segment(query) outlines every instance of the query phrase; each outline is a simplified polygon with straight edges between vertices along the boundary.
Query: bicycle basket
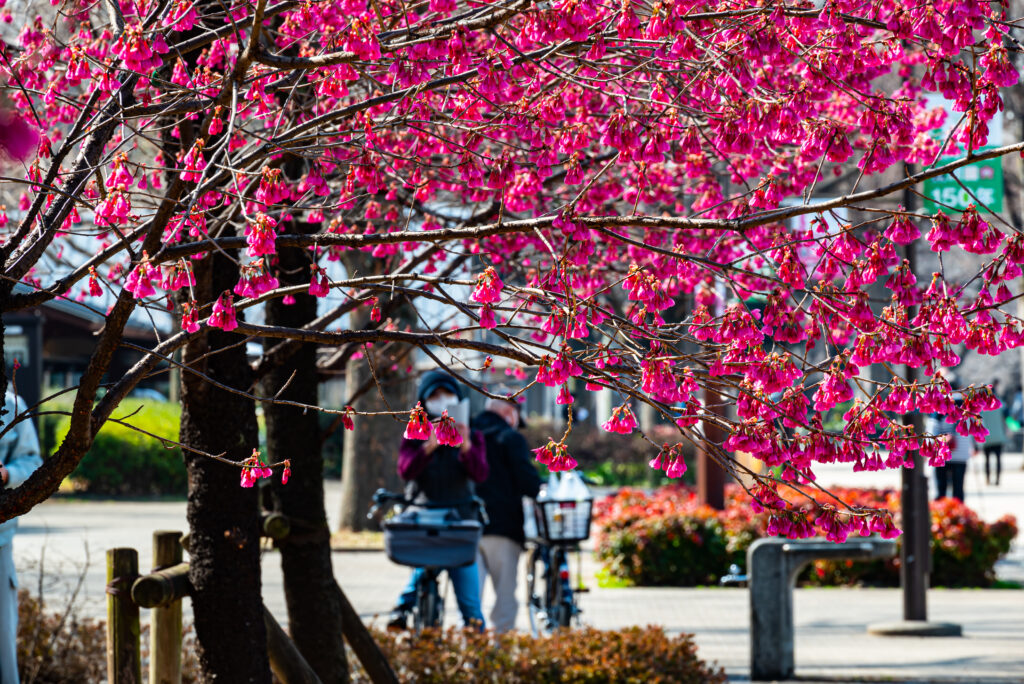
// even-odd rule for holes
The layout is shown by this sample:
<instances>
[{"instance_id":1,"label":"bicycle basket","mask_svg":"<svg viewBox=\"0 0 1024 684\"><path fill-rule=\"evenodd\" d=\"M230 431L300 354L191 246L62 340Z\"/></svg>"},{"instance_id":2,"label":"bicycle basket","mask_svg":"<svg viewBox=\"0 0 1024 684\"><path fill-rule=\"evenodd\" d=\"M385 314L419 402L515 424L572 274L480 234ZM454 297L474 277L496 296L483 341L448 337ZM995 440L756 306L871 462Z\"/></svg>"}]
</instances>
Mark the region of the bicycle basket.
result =
<instances>
[{"instance_id":1,"label":"bicycle basket","mask_svg":"<svg viewBox=\"0 0 1024 684\"><path fill-rule=\"evenodd\" d=\"M578 501L567 501L547 500L537 501L535 509L537 521L538 531L542 539L551 542L579 542L588 538L591 524L592 500L585 499Z\"/></svg>"},{"instance_id":2,"label":"bicycle basket","mask_svg":"<svg viewBox=\"0 0 1024 684\"><path fill-rule=\"evenodd\" d=\"M433 567L444 568L465 566L475 562L479 540L482 535L483 525L476 520L439 520L433 516L420 517L414 512L408 512L383 523L385 551L389 559L397 564L415 567Z\"/></svg>"}]
</instances>

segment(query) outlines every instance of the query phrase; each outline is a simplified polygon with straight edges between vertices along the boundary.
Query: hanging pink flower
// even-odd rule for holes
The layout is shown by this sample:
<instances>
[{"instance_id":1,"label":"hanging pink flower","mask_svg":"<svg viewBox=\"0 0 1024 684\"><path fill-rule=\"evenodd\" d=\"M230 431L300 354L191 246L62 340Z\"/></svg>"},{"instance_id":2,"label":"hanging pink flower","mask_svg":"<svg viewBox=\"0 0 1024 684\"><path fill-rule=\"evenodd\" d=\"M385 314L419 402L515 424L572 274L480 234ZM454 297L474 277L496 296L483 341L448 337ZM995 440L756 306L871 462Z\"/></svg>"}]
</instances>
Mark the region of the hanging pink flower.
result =
<instances>
[{"instance_id":1,"label":"hanging pink flower","mask_svg":"<svg viewBox=\"0 0 1024 684\"><path fill-rule=\"evenodd\" d=\"M183 312L181 324L183 330L189 333L197 333L200 327L198 319L198 305L194 300L183 303Z\"/></svg>"},{"instance_id":2,"label":"hanging pink flower","mask_svg":"<svg viewBox=\"0 0 1024 684\"><path fill-rule=\"evenodd\" d=\"M152 284L152 280L157 274L157 269L150 263L148 254L143 252L142 259L138 265L129 275L126 281L125 289L132 293L138 300L155 294L155 290Z\"/></svg>"},{"instance_id":3,"label":"hanging pink flower","mask_svg":"<svg viewBox=\"0 0 1024 684\"><path fill-rule=\"evenodd\" d=\"M503 284L493 267L489 266L481 273L477 277L477 283L469 298L473 301L482 304L492 304L500 301Z\"/></svg>"},{"instance_id":4,"label":"hanging pink flower","mask_svg":"<svg viewBox=\"0 0 1024 684\"><path fill-rule=\"evenodd\" d=\"M315 263L311 268L311 281L309 287L309 294L316 297L324 297L328 295L329 291L329 280L324 269Z\"/></svg>"},{"instance_id":5,"label":"hanging pink flower","mask_svg":"<svg viewBox=\"0 0 1024 684\"><path fill-rule=\"evenodd\" d=\"M253 449L252 455L242 463L241 486L245 488L252 488L260 478L268 478L272 476L272 470L264 464L258 449Z\"/></svg>"},{"instance_id":6,"label":"hanging pink flower","mask_svg":"<svg viewBox=\"0 0 1024 684\"><path fill-rule=\"evenodd\" d=\"M97 204L94 216L94 221L97 226L111 226L124 225L137 218L131 214L132 207L129 195L123 190L118 188L108 194L101 202Z\"/></svg>"},{"instance_id":7,"label":"hanging pink flower","mask_svg":"<svg viewBox=\"0 0 1024 684\"><path fill-rule=\"evenodd\" d=\"M98 281L98 275L94 267L90 266L89 271L88 288L88 292L90 296L98 297L104 295Z\"/></svg>"},{"instance_id":8,"label":"hanging pink flower","mask_svg":"<svg viewBox=\"0 0 1024 684\"><path fill-rule=\"evenodd\" d=\"M226 290L213 305L213 312L207 322L210 326L220 328L227 332L237 328L237 322L235 308L233 302L233 296L229 293Z\"/></svg>"},{"instance_id":9,"label":"hanging pink flower","mask_svg":"<svg viewBox=\"0 0 1024 684\"><path fill-rule=\"evenodd\" d=\"M556 398L556 405L568 405L572 404L574 400L572 395L569 391L567 385L562 385Z\"/></svg>"},{"instance_id":10,"label":"hanging pink flower","mask_svg":"<svg viewBox=\"0 0 1024 684\"><path fill-rule=\"evenodd\" d=\"M289 481L291 474L291 467L290 460L285 460L283 465L284 465L281 476L281 484L284 485Z\"/></svg>"},{"instance_id":11,"label":"hanging pink flower","mask_svg":"<svg viewBox=\"0 0 1024 684\"><path fill-rule=\"evenodd\" d=\"M252 488L257 482L258 478L255 474L254 469L248 466L243 466L241 470L241 477L240 486L244 488Z\"/></svg>"},{"instance_id":12,"label":"hanging pink flower","mask_svg":"<svg viewBox=\"0 0 1024 684\"><path fill-rule=\"evenodd\" d=\"M893 222L885 231L885 237L897 244L905 245L910 244L920 238L921 233L918 227L913 223L908 215L903 213L899 213L895 215ZM902 205L899 210L903 209Z\"/></svg>"},{"instance_id":13,"label":"hanging pink flower","mask_svg":"<svg viewBox=\"0 0 1024 684\"><path fill-rule=\"evenodd\" d=\"M566 445L561 442L556 443L552 439L545 445L532 450L535 453L535 457L538 462L548 467L549 471L554 472L566 471L574 469L577 465L576 460L568 453Z\"/></svg>"},{"instance_id":14,"label":"hanging pink flower","mask_svg":"<svg viewBox=\"0 0 1024 684\"><path fill-rule=\"evenodd\" d=\"M247 253L251 258L276 253L276 234L275 229L277 222L274 218L262 213L258 213L252 222L246 226L246 237L248 246Z\"/></svg>"},{"instance_id":15,"label":"hanging pink flower","mask_svg":"<svg viewBox=\"0 0 1024 684\"><path fill-rule=\"evenodd\" d=\"M342 415L342 425L345 430L352 431L355 429L354 422L354 409L350 406L346 406Z\"/></svg>"},{"instance_id":16,"label":"hanging pink flower","mask_svg":"<svg viewBox=\"0 0 1024 684\"><path fill-rule=\"evenodd\" d=\"M192 181L197 182L201 180L202 174L206 167L206 161L203 155L204 140L200 137L185 155L181 161L182 165L182 171L181 178L185 181Z\"/></svg>"},{"instance_id":17,"label":"hanging pink flower","mask_svg":"<svg viewBox=\"0 0 1024 684\"><path fill-rule=\"evenodd\" d=\"M195 286L196 282L194 276L191 266L183 259L179 259L173 266L166 267L163 272L163 277L161 281L161 286L164 290L171 291L176 291L186 287Z\"/></svg>"},{"instance_id":18,"label":"hanging pink flower","mask_svg":"<svg viewBox=\"0 0 1024 684\"><path fill-rule=\"evenodd\" d=\"M681 454L677 454L673 460L669 462L665 469L665 475L668 477L673 479L681 477L686 473L687 467L685 462Z\"/></svg>"},{"instance_id":19,"label":"hanging pink flower","mask_svg":"<svg viewBox=\"0 0 1024 684\"><path fill-rule=\"evenodd\" d=\"M378 299L375 297L371 300L373 303L370 314L370 322L380 322L381 318L381 310Z\"/></svg>"},{"instance_id":20,"label":"hanging pink flower","mask_svg":"<svg viewBox=\"0 0 1024 684\"><path fill-rule=\"evenodd\" d=\"M553 441L549 441L549 444L531 450L535 453L535 459L540 463L544 465L550 465L553 455Z\"/></svg>"},{"instance_id":21,"label":"hanging pink flower","mask_svg":"<svg viewBox=\"0 0 1024 684\"><path fill-rule=\"evenodd\" d=\"M167 14L163 22L164 27L177 31L183 32L192 29L199 21L199 17L195 7L197 2L194 0L177 0L174 4L171 11Z\"/></svg>"},{"instance_id":22,"label":"hanging pink flower","mask_svg":"<svg viewBox=\"0 0 1024 684\"><path fill-rule=\"evenodd\" d=\"M463 441L462 436L457 429L454 420L448 416L447 410L444 410L435 428L437 438L439 445L454 446L460 446Z\"/></svg>"},{"instance_id":23,"label":"hanging pink flower","mask_svg":"<svg viewBox=\"0 0 1024 684\"><path fill-rule=\"evenodd\" d=\"M613 409L611 418L602 425L602 429L611 432L622 434L627 434L631 433L633 429L637 427L637 422L633 413L627 403Z\"/></svg>"},{"instance_id":24,"label":"hanging pink flower","mask_svg":"<svg viewBox=\"0 0 1024 684\"><path fill-rule=\"evenodd\" d=\"M416 440L425 440L429 438L432 430L431 424L420 402L418 402L416 406L410 413L410 419L403 436L407 439Z\"/></svg>"},{"instance_id":25,"label":"hanging pink flower","mask_svg":"<svg viewBox=\"0 0 1024 684\"><path fill-rule=\"evenodd\" d=\"M678 443L670 447L666 442L656 457L649 462L649 466L653 469L658 470L664 469L666 476L674 479L682 476L686 471L686 465L682 455L682 444Z\"/></svg>"},{"instance_id":26,"label":"hanging pink flower","mask_svg":"<svg viewBox=\"0 0 1024 684\"><path fill-rule=\"evenodd\" d=\"M496 327L497 323L494 312L490 304L485 304L481 306L479 314L479 324L481 328L488 329L492 329Z\"/></svg>"}]
</instances>

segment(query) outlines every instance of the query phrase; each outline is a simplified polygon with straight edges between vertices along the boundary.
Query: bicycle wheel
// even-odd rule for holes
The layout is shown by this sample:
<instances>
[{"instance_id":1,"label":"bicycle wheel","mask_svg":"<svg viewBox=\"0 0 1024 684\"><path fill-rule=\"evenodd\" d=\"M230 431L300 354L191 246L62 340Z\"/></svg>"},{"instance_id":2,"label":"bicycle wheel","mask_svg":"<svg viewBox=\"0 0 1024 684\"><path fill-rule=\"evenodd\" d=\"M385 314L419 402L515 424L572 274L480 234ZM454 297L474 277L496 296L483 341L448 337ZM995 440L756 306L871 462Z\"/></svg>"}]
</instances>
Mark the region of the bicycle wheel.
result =
<instances>
[{"instance_id":1,"label":"bicycle wheel","mask_svg":"<svg viewBox=\"0 0 1024 684\"><path fill-rule=\"evenodd\" d=\"M530 551L527 558L526 575L526 597L529 621L531 634L535 637L540 636L541 632L547 629L546 624L546 617L542 602L542 597L539 592L543 585L545 568L540 547L534 546Z\"/></svg>"},{"instance_id":2,"label":"bicycle wheel","mask_svg":"<svg viewBox=\"0 0 1024 684\"><path fill-rule=\"evenodd\" d=\"M546 599L547 615L550 629L569 626L572 618L572 597L567 576L562 575L568 572L567 560L565 552L561 547L556 547L552 553L551 561L547 569L548 579L548 595Z\"/></svg>"},{"instance_id":3,"label":"bicycle wheel","mask_svg":"<svg viewBox=\"0 0 1024 684\"><path fill-rule=\"evenodd\" d=\"M436 573L428 570L422 574L417 586L416 602L413 613L413 630L418 633L427 628L440 627L440 597L438 591Z\"/></svg>"}]
</instances>

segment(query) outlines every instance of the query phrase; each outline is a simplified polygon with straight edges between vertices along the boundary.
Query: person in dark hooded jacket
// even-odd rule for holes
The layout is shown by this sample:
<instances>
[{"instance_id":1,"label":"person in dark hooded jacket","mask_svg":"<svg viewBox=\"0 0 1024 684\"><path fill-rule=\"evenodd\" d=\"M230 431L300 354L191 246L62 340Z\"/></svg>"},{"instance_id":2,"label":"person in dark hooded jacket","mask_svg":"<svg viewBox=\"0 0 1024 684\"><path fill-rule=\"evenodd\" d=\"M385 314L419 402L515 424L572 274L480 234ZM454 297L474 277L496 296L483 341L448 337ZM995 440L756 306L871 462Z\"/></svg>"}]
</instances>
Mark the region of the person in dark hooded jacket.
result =
<instances>
[{"instance_id":1,"label":"person in dark hooded jacket","mask_svg":"<svg viewBox=\"0 0 1024 684\"><path fill-rule=\"evenodd\" d=\"M483 433L486 443L487 458L490 471L488 478L477 487L478 494L486 504L489 520L480 543L478 561L481 589L490 574L497 600L490 614L491 625L498 634L514 629L519 605L515 596L519 558L525 541L522 497L536 497L539 491L541 480L533 464L532 454L525 439L517 430L521 422L519 409L516 403L490 398L484 411L473 419L472 428Z\"/></svg>"},{"instance_id":2,"label":"person in dark hooded jacket","mask_svg":"<svg viewBox=\"0 0 1024 684\"><path fill-rule=\"evenodd\" d=\"M407 483L406 497L417 503L428 503L432 505L450 505L465 519L475 518L477 512L472 500L475 495L475 484L484 481L488 474L483 434L472 432L466 424L455 424L463 439L460 446L439 445L433 431L428 440L403 439L399 450L398 473ZM445 410L452 410L464 397L462 386L450 374L436 369L424 375L419 384L418 398L432 421L438 419ZM459 608L466 626L475 624L482 630L484 621L481 609L479 574L475 563L468 566L446 569L451 580ZM388 620L388 629L405 629L408 624L408 616L415 602L417 581L422 573L422 569L415 569Z\"/></svg>"}]
</instances>

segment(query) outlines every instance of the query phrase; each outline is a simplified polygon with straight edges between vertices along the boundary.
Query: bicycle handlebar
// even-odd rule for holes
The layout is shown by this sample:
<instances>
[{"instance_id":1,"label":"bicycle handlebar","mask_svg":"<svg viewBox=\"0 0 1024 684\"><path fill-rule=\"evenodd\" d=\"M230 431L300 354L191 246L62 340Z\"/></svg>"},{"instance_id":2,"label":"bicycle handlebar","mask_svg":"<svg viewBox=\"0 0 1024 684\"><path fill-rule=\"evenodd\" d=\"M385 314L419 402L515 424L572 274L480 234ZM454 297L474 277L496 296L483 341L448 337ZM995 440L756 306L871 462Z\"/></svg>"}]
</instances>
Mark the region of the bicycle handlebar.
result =
<instances>
[{"instance_id":1,"label":"bicycle handlebar","mask_svg":"<svg viewBox=\"0 0 1024 684\"><path fill-rule=\"evenodd\" d=\"M382 488L374 493L372 498L374 503L367 515L367 519L372 519L383 505L415 506L428 509L441 509L452 508L465 503L475 504L482 523L487 526L490 522L485 503L482 499L474 495L469 499L457 502L437 503L419 503L409 499L403 494L392 492Z\"/></svg>"}]
</instances>

